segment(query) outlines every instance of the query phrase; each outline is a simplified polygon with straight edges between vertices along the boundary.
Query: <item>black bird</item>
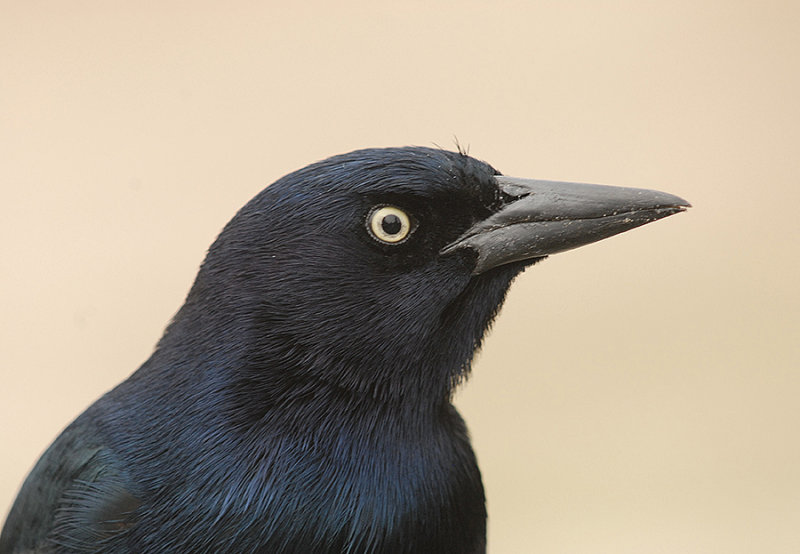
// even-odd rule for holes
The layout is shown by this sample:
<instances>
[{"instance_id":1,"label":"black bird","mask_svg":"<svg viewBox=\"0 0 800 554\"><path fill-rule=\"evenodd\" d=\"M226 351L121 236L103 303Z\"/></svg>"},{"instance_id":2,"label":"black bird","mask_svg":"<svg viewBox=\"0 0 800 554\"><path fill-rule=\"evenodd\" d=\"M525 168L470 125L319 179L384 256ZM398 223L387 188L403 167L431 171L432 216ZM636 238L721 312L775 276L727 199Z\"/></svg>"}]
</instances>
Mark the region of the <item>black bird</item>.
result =
<instances>
[{"instance_id":1,"label":"black bird","mask_svg":"<svg viewBox=\"0 0 800 554\"><path fill-rule=\"evenodd\" d=\"M0 535L0 552L129 553L485 553L485 502L481 478L464 423L450 401L454 389L469 373L472 357L502 303L510 283L524 269L548 255L596 241L684 210L690 204L677 197L657 191L511 178L460 152L413 147L363 150L336 156L281 178L242 208L211 246L185 302L167 328L151 357L130 377L90 406L48 448L25 481Z\"/></svg>"}]
</instances>

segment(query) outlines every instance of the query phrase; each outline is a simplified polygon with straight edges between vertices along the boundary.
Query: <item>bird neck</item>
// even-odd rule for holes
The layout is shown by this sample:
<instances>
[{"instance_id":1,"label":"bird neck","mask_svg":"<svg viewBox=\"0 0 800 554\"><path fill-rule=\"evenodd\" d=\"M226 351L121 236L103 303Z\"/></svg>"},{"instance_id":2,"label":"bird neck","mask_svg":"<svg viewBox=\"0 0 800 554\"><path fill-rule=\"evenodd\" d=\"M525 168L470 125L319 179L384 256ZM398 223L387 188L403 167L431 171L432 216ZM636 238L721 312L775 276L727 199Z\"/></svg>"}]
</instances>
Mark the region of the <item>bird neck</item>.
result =
<instances>
[{"instance_id":1,"label":"bird neck","mask_svg":"<svg viewBox=\"0 0 800 554\"><path fill-rule=\"evenodd\" d=\"M472 357L503 301L510 282L525 266L510 264L469 280L451 303L434 308L422 304L419 308L427 317L417 317L389 332L361 326L325 325L318 314L282 302L276 295L234 287L227 281L215 279L201 271L186 302L167 329L154 354L152 368L188 394L207 395L211 389L237 418L253 424L274 410L290 405L321 406L339 405L343 410L369 411L377 408L391 410L400 417L408 411L433 414L449 404L454 389L469 373ZM324 333L330 326L343 330L336 334Z\"/></svg>"}]
</instances>

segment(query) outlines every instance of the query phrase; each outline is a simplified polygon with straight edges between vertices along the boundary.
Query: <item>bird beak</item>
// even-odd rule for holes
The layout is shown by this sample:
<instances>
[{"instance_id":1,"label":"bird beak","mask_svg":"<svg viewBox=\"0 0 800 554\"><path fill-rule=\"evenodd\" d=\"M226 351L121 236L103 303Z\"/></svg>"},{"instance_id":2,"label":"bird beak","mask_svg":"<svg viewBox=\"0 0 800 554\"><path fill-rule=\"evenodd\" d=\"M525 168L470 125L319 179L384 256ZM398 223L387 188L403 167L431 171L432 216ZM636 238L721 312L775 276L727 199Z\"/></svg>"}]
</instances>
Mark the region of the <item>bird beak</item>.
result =
<instances>
[{"instance_id":1,"label":"bird beak","mask_svg":"<svg viewBox=\"0 0 800 554\"><path fill-rule=\"evenodd\" d=\"M504 264L553 254L598 241L685 210L691 205L682 198L666 193L652 190L577 183L548 181L497 176L496 180L501 191L513 199L488 218L477 223L439 253L444 255L466 247L477 252L478 256L473 275Z\"/></svg>"}]
</instances>

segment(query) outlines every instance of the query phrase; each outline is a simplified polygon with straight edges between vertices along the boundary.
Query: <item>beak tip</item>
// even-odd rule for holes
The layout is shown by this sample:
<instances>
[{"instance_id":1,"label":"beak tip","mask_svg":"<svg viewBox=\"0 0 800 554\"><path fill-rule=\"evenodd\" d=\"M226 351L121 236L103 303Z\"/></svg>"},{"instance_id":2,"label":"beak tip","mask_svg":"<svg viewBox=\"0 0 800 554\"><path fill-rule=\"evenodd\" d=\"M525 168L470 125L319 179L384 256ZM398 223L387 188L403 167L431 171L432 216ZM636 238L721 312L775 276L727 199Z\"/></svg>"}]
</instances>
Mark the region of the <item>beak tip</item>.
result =
<instances>
[{"instance_id":1,"label":"beak tip","mask_svg":"<svg viewBox=\"0 0 800 554\"><path fill-rule=\"evenodd\" d=\"M639 194L639 198L644 199L644 204L637 207L646 208L649 202L651 209L674 209L678 211L684 211L693 206L686 200L679 196L668 193L655 190L641 189L635 189Z\"/></svg>"},{"instance_id":2,"label":"beak tip","mask_svg":"<svg viewBox=\"0 0 800 554\"><path fill-rule=\"evenodd\" d=\"M675 207L680 208L680 211L686 211L687 209L692 207L692 204L686 200L680 197L676 196L674 196L675 200Z\"/></svg>"}]
</instances>

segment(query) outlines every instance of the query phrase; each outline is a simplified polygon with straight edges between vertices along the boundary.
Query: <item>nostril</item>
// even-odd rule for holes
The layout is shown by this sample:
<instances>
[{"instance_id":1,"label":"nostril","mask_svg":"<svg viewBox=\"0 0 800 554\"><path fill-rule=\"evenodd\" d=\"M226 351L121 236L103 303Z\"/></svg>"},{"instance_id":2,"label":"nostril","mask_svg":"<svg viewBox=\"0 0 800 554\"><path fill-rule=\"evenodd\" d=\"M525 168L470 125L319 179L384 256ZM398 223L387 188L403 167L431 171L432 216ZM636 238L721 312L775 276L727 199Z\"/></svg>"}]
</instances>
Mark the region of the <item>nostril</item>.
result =
<instances>
[{"instance_id":1,"label":"nostril","mask_svg":"<svg viewBox=\"0 0 800 554\"><path fill-rule=\"evenodd\" d=\"M498 196L503 204L509 203L522 198L529 196L532 192L529 187L504 179L496 177Z\"/></svg>"},{"instance_id":2,"label":"nostril","mask_svg":"<svg viewBox=\"0 0 800 554\"><path fill-rule=\"evenodd\" d=\"M501 207L531 195L531 191L526 189L523 187L513 187L515 186L507 187L503 186L497 189L496 200L496 205L492 207L494 208L493 211L497 211Z\"/></svg>"}]
</instances>

